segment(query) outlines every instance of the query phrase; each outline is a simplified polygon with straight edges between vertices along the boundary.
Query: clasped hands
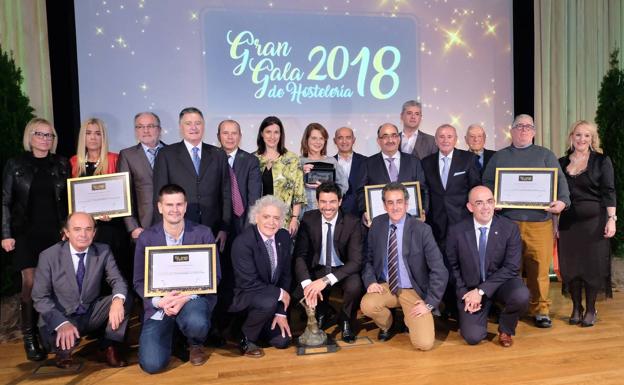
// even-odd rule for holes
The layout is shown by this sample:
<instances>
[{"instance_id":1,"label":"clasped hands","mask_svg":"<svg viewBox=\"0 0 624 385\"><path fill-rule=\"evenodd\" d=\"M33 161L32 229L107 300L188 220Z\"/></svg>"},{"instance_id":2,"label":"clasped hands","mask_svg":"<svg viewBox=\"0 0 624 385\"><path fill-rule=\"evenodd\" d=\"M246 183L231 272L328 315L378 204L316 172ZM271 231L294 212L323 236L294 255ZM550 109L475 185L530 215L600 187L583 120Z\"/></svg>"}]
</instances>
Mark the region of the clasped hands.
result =
<instances>
[{"instance_id":1,"label":"clasped hands","mask_svg":"<svg viewBox=\"0 0 624 385\"><path fill-rule=\"evenodd\" d=\"M481 310L482 306L482 296L478 293L478 287L464 294L462 298L464 302L464 311L472 314Z\"/></svg>"},{"instance_id":2,"label":"clasped hands","mask_svg":"<svg viewBox=\"0 0 624 385\"><path fill-rule=\"evenodd\" d=\"M162 309L167 316L173 316L177 315L184 305L190 300L190 296L181 293L177 291L171 291L161 298L157 305L158 307Z\"/></svg>"}]
</instances>

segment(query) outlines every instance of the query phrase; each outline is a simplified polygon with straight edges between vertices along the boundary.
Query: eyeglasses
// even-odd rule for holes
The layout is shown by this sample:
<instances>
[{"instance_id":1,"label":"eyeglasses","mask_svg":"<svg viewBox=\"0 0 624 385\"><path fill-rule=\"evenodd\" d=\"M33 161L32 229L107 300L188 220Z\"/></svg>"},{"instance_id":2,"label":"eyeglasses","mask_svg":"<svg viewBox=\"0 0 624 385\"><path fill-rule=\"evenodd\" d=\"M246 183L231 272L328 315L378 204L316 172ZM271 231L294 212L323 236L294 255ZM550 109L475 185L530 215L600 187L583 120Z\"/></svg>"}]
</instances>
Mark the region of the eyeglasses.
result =
<instances>
[{"instance_id":1,"label":"eyeglasses","mask_svg":"<svg viewBox=\"0 0 624 385\"><path fill-rule=\"evenodd\" d=\"M535 126L530 124L516 124L513 128L519 131L527 131L534 130L535 128Z\"/></svg>"},{"instance_id":2,"label":"eyeglasses","mask_svg":"<svg viewBox=\"0 0 624 385\"><path fill-rule=\"evenodd\" d=\"M135 125L135 128L139 130L147 128L148 129L153 129L161 127L158 125L153 124L149 124L147 125Z\"/></svg>"},{"instance_id":3,"label":"eyeglasses","mask_svg":"<svg viewBox=\"0 0 624 385\"><path fill-rule=\"evenodd\" d=\"M399 138L399 134L395 133L391 134L386 134L379 136L379 139L386 140L391 139L395 139Z\"/></svg>"},{"instance_id":4,"label":"eyeglasses","mask_svg":"<svg viewBox=\"0 0 624 385\"><path fill-rule=\"evenodd\" d=\"M480 200L473 203L473 205L479 208L487 205L488 206L493 206L495 203L494 199L489 199L486 201L482 201Z\"/></svg>"},{"instance_id":5,"label":"eyeglasses","mask_svg":"<svg viewBox=\"0 0 624 385\"><path fill-rule=\"evenodd\" d=\"M48 140L54 140L56 137L56 135L52 133L46 133L35 131L32 134L37 137L41 139Z\"/></svg>"}]
</instances>

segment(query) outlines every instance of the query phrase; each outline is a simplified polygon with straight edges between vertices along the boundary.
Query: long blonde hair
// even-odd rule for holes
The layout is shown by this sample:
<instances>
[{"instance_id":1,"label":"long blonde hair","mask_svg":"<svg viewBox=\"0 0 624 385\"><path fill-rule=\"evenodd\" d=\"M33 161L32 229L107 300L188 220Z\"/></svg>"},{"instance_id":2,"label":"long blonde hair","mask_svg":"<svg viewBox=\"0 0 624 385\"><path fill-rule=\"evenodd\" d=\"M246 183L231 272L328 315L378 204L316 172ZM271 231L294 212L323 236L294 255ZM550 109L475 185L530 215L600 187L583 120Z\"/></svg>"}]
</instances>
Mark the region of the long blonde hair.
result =
<instances>
[{"instance_id":1,"label":"long blonde hair","mask_svg":"<svg viewBox=\"0 0 624 385\"><path fill-rule=\"evenodd\" d=\"M101 119L95 118L89 118L81 124L78 138L77 151L76 153L78 162L77 163L77 169L75 175L81 176L86 174L87 149L86 148L85 140L87 127L90 125L95 125L100 129L102 137L102 142L97 166L94 172L94 175L103 175L108 168L108 141L106 128L104 123Z\"/></svg>"},{"instance_id":2,"label":"long blonde hair","mask_svg":"<svg viewBox=\"0 0 624 385\"><path fill-rule=\"evenodd\" d=\"M590 150L599 153L603 153L601 146L600 139L596 125L588 121L584 120L578 120L571 125L571 127L568 138L569 142L569 146L568 153L572 153L575 149L573 144L574 140L573 139L576 128L582 125L587 127L591 134Z\"/></svg>"},{"instance_id":3,"label":"long blonde hair","mask_svg":"<svg viewBox=\"0 0 624 385\"><path fill-rule=\"evenodd\" d=\"M41 118L35 117L29 121L25 127L23 135L23 147L25 151L32 151L31 143L32 137L34 134L35 127L38 125L45 125L50 127L52 132L55 136L52 142L52 145L50 149L50 153L55 153L57 147L58 141L58 135L54 127L48 120Z\"/></svg>"}]
</instances>

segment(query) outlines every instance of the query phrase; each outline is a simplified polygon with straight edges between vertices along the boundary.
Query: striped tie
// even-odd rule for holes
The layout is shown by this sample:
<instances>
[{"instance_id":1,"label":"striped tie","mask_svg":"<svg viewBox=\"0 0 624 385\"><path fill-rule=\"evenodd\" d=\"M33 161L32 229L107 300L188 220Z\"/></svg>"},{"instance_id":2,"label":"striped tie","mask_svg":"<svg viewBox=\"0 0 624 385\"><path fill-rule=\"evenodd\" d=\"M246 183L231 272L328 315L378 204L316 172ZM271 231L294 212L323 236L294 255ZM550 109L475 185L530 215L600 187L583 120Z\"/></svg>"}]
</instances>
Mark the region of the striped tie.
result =
<instances>
[{"instance_id":1,"label":"striped tie","mask_svg":"<svg viewBox=\"0 0 624 385\"><path fill-rule=\"evenodd\" d=\"M399 287L398 257L398 249L396 233L397 228L395 224L391 224L390 227L391 228L389 237L388 254L388 281L391 293L393 294L397 294Z\"/></svg>"},{"instance_id":2,"label":"striped tie","mask_svg":"<svg viewBox=\"0 0 624 385\"><path fill-rule=\"evenodd\" d=\"M238 217L242 216L244 212L244 207L240 190L236 176L232 166L229 167L229 173L230 177L231 185L232 205L234 214ZM233 158L230 155L229 158Z\"/></svg>"}]
</instances>

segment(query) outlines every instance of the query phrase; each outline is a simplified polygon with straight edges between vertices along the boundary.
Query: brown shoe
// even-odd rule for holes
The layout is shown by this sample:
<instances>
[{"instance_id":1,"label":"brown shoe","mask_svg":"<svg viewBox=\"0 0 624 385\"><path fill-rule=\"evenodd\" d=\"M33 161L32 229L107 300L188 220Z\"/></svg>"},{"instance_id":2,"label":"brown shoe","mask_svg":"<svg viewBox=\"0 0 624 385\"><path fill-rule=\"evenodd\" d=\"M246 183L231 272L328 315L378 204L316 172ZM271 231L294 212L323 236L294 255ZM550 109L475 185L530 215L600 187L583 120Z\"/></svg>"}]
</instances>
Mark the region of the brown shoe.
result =
<instances>
[{"instance_id":1,"label":"brown shoe","mask_svg":"<svg viewBox=\"0 0 624 385\"><path fill-rule=\"evenodd\" d=\"M240 343L240 348L242 355L252 358L259 358L264 356L264 352L263 349L258 346L254 343L250 341L249 341L245 338L243 338Z\"/></svg>"},{"instance_id":2,"label":"brown shoe","mask_svg":"<svg viewBox=\"0 0 624 385\"><path fill-rule=\"evenodd\" d=\"M503 332L499 332L499 344L503 347L511 347L513 344L512 336Z\"/></svg>"},{"instance_id":3,"label":"brown shoe","mask_svg":"<svg viewBox=\"0 0 624 385\"><path fill-rule=\"evenodd\" d=\"M189 360L192 365L197 366L203 365L206 361L207 361L208 357L202 345L192 345L189 349Z\"/></svg>"},{"instance_id":4,"label":"brown shoe","mask_svg":"<svg viewBox=\"0 0 624 385\"><path fill-rule=\"evenodd\" d=\"M121 358L115 346L111 345L106 348L103 352L104 357L104 361L111 367L125 367L127 364L127 362Z\"/></svg>"},{"instance_id":5,"label":"brown shoe","mask_svg":"<svg viewBox=\"0 0 624 385\"><path fill-rule=\"evenodd\" d=\"M67 369L74 365L74 362L72 358L69 350L65 351L58 351L55 356L54 360L56 368L57 367L63 369Z\"/></svg>"}]
</instances>

